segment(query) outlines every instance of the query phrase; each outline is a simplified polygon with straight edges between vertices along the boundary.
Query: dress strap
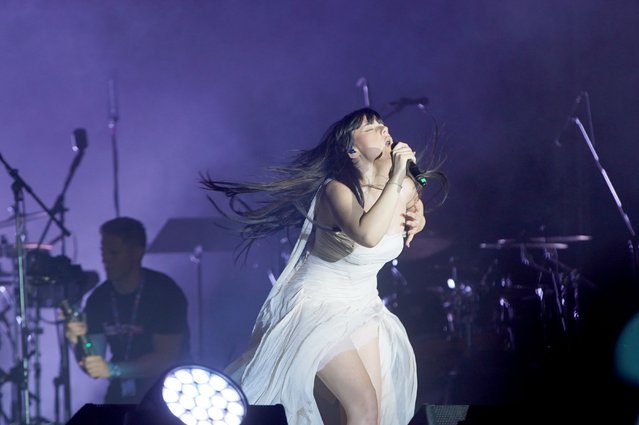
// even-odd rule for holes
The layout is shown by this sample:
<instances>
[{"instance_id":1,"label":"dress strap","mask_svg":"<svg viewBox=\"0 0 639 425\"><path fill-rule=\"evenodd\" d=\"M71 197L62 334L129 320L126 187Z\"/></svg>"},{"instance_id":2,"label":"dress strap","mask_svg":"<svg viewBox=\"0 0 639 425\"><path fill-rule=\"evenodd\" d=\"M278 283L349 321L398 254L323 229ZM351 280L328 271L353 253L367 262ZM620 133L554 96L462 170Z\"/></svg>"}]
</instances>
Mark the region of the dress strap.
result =
<instances>
[{"instance_id":1,"label":"dress strap","mask_svg":"<svg viewBox=\"0 0 639 425\"><path fill-rule=\"evenodd\" d=\"M293 275L301 263L301 259L313 229L313 224L317 199L322 189L330 180L325 180L317 190L312 200L299 236L293 249L289 257L287 264L273 285L258 315L253 331L252 341L251 345L258 344L263 334L277 316L282 307L283 302L281 295L290 279Z\"/></svg>"},{"instance_id":2,"label":"dress strap","mask_svg":"<svg viewBox=\"0 0 639 425\"><path fill-rule=\"evenodd\" d=\"M299 236L289 257L288 263L278 278L274 285L275 286L287 281L299 262L299 260L304 252L309 238L312 232L315 213L315 208L317 199L321 191L331 179L326 179L317 190L312 200Z\"/></svg>"}]
</instances>

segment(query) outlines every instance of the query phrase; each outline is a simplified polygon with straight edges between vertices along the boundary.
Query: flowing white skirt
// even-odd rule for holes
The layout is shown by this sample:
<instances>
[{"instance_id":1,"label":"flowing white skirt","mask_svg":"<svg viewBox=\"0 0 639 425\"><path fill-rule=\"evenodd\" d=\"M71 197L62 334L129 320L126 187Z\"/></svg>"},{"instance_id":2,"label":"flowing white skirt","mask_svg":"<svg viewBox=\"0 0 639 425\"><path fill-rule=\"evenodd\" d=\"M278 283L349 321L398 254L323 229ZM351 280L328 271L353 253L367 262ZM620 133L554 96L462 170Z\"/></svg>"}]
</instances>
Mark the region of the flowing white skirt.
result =
<instances>
[{"instance_id":1,"label":"flowing white skirt","mask_svg":"<svg viewBox=\"0 0 639 425\"><path fill-rule=\"evenodd\" d=\"M378 295L376 275L383 264L396 256L401 249L402 237L387 236L374 248L358 247L350 257L331 263L310 254L291 274L291 278L275 285L261 310L254 331L250 349L226 370L241 386L251 404L271 405L281 403L285 408L289 425L321 425L322 421L313 393L315 377L319 369L338 353L350 347L363 344L376 334L379 338L380 363L382 380L382 393L380 419L381 425L405 425L414 415L417 383L415 357L405 330L398 318L386 309Z\"/></svg>"}]
</instances>

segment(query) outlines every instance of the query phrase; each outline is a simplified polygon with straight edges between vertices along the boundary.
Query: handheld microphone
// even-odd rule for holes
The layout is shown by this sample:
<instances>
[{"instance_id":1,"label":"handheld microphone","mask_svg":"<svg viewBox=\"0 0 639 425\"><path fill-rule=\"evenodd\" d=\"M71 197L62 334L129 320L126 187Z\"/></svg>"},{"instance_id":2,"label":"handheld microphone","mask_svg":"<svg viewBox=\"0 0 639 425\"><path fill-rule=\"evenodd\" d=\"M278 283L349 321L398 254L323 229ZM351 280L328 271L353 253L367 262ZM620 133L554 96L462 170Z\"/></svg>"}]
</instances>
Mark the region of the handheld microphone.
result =
<instances>
[{"instance_id":1,"label":"handheld microphone","mask_svg":"<svg viewBox=\"0 0 639 425\"><path fill-rule=\"evenodd\" d=\"M407 165L408 171L412 178L423 187L427 184L427 180L414 161L410 160Z\"/></svg>"},{"instance_id":2,"label":"handheld microphone","mask_svg":"<svg viewBox=\"0 0 639 425\"><path fill-rule=\"evenodd\" d=\"M93 344L86 335L78 336L78 342L80 350L82 354L82 358L88 357L96 354L94 348ZM80 312L71 307L70 303L66 299L61 301L60 307L62 311L65 321L79 320L80 316Z\"/></svg>"},{"instance_id":3,"label":"handheld microphone","mask_svg":"<svg viewBox=\"0 0 639 425\"><path fill-rule=\"evenodd\" d=\"M418 183L423 187L427 184L427 180L423 172L419 168L415 162L410 159L407 163L407 170L409 175ZM397 145L397 141L393 141L391 146L391 150Z\"/></svg>"}]
</instances>

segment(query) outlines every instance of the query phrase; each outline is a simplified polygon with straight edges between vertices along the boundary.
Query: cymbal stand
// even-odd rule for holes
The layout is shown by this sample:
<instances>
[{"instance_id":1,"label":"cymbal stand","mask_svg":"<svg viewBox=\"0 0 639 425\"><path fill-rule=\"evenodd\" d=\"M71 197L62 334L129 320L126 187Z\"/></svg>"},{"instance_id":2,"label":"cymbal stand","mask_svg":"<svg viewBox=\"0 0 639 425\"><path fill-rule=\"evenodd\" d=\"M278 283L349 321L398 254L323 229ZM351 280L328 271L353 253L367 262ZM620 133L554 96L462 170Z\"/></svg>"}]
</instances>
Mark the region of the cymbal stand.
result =
<instances>
[{"instance_id":1,"label":"cymbal stand","mask_svg":"<svg viewBox=\"0 0 639 425\"><path fill-rule=\"evenodd\" d=\"M12 315L12 320L7 319L6 314L10 312L14 312L15 306L15 302L11 293L4 286L0 286L0 296L7 305L0 313L0 322L4 325L5 329L4 335L7 337L11 351L15 356L18 351L16 339L17 323L14 319L16 315ZM15 383L15 372L16 368L14 366L8 373L1 369L0 370L0 387L9 382ZM8 424L12 423L11 419L4 410L4 405L2 402L2 391L0 391L0 416L4 422L1 423ZM13 387L14 392L10 412L14 413L15 411L15 387Z\"/></svg>"},{"instance_id":2,"label":"cymbal stand","mask_svg":"<svg viewBox=\"0 0 639 425\"><path fill-rule=\"evenodd\" d=\"M621 216L630 236L628 240L628 245L631 261L631 267L633 278L637 281L639 277L639 240L629 217L623 208L622 203L612 184L612 183L606 171L601 164L599 157L592 142L579 118L572 116L572 120L578 128L589 148L597 167L601 174L613 198L618 211Z\"/></svg>"},{"instance_id":3,"label":"cymbal stand","mask_svg":"<svg viewBox=\"0 0 639 425\"><path fill-rule=\"evenodd\" d=\"M30 395L28 386L29 380L28 355L28 329L26 307L26 296L25 279L26 275L24 254L23 247L23 227L21 207L24 200L24 196L23 192L24 186L19 178L16 178L17 172L12 169L10 173L14 178L14 182L12 188L14 195L14 206L16 237L16 250L18 273L19 293L19 305L18 320L20 328L19 373L17 385L20 397L20 407L19 416L21 425L30 425Z\"/></svg>"},{"instance_id":4,"label":"cymbal stand","mask_svg":"<svg viewBox=\"0 0 639 425\"><path fill-rule=\"evenodd\" d=\"M17 385L19 394L19 425L31 425L30 408L31 395L29 391L29 354L28 350L29 336L27 309L26 274L26 267L24 249L24 231L23 214L24 192L26 191L51 218L66 236L71 234L66 228L51 212L19 174L18 170L10 166L0 153L0 160L4 165L13 180L12 189L14 196L14 206L16 237L16 253L17 263L19 310L17 319L20 329L20 346L18 363L19 373Z\"/></svg>"},{"instance_id":5,"label":"cymbal stand","mask_svg":"<svg viewBox=\"0 0 639 425\"><path fill-rule=\"evenodd\" d=\"M571 298L575 300L575 305L572 311L572 315L574 319L578 319L577 302L577 295L571 278L575 274L572 269L570 274L565 273L564 267L570 269L558 261L558 253L556 249L544 248L544 260L552 264L548 265L538 264L530 253L522 246L521 251L522 262L526 265L538 271L539 275L537 288L535 292L540 301L540 319L543 329L543 336L545 348L549 348L552 345L550 341L548 325L550 312L547 310L545 301L546 295L545 289L543 283L543 275L550 275L550 280L552 284L552 290L554 294L554 303L561 330L562 336L567 336L570 329L568 325L570 319L568 310L566 308L568 301L569 291L573 292Z\"/></svg>"},{"instance_id":6,"label":"cymbal stand","mask_svg":"<svg viewBox=\"0 0 639 425\"><path fill-rule=\"evenodd\" d=\"M562 273L558 272L557 270L553 270L550 274L553 287L554 295L554 299L556 306L558 314L560 321L561 329L565 335L568 331L568 327L567 322L565 304L566 306L566 296L567 288L569 284L566 280Z\"/></svg>"},{"instance_id":7,"label":"cymbal stand","mask_svg":"<svg viewBox=\"0 0 639 425\"><path fill-rule=\"evenodd\" d=\"M35 315L34 324L32 330L33 346L33 350L29 355L29 357L33 356L34 386L35 386L34 391L31 396L35 406L35 417L32 421L36 424L44 424L51 425L52 421L42 416L41 401L41 377L42 365L41 363L42 353L40 349L40 336L42 335L43 331L40 324L42 320L41 309L41 298L37 290L34 292L35 304ZM56 418L56 424L58 423Z\"/></svg>"}]
</instances>

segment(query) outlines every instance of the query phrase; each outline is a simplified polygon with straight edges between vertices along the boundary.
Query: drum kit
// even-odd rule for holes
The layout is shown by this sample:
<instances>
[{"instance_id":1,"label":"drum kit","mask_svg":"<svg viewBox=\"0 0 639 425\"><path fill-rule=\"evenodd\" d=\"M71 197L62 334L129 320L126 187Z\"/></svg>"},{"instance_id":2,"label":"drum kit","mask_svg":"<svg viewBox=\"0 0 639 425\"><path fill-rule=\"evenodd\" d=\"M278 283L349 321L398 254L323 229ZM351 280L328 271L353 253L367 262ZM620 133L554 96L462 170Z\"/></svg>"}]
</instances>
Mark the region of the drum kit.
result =
<instances>
[{"instance_id":1,"label":"drum kit","mask_svg":"<svg viewBox=\"0 0 639 425\"><path fill-rule=\"evenodd\" d=\"M582 297L593 285L577 270L561 261L558 256L571 248L575 251L592 238L586 235L555 236L503 239L478 244L467 251L453 244L453 240L426 231L417 235L410 248L405 250L390 265L390 279L383 269L379 281L380 294L387 308L399 318L406 329L416 357L419 383L419 399L431 403L445 404L466 403L468 399L490 400L499 391L506 391L499 397L510 397L509 390L490 389L485 382L496 382L501 379L506 388L510 388L508 382L535 370L542 361L569 346L580 328L580 290Z\"/></svg>"},{"instance_id":2,"label":"drum kit","mask_svg":"<svg viewBox=\"0 0 639 425\"><path fill-rule=\"evenodd\" d=\"M42 308L60 307L62 301L79 302L84 294L99 282L97 272L85 272L65 255L66 238L71 235L65 224L65 195L86 148L86 133L81 129L74 131L76 152L63 186L52 207L47 207L16 169L0 154L0 160L12 181L13 204L10 209L11 216L0 221L0 228L12 232L15 237L13 244L4 236L0 236L0 299L5 304L0 313L0 320L4 326L4 333L11 345L12 364L7 373L0 368L0 387L11 383L11 400L9 413L4 412L4 404L0 399L0 422L24 425L35 423L62 423L61 407L62 403L65 419L71 414L69 367L69 348L66 338L61 338L59 375L54 379L55 391L55 421L43 418L41 407L41 358L40 341L43 331ZM29 243L27 224L40 218L48 218L38 242ZM60 235L51 240L48 244L44 242L51 224L60 231ZM36 212L26 212L26 194L41 208ZM52 256L53 245L59 243L61 255ZM55 319L51 322L57 326L62 326L63 322ZM60 402L59 391L63 390L63 403Z\"/></svg>"},{"instance_id":3,"label":"drum kit","mask_svg":"<svg viewBox=\"0 0 639 425\"><path fill-rule=\"evenodd\" d=\"M41 416L41 361L40 336L44 333L43 322L49 323L42 315L43 309L56 309L66 300L77 304L86 292L98 283L98 273L83 271L79 265L72 264L71 260L64 255L52 256L53 246L49 244L23 243L25 272L24 297L26 313L24 317L27 324L27 346L25 359L21 357L20 338L22 330L19 325L22 320L19 310L20 299L17 269L18 258L15 245L8 243L6 236L0 236L0 316L0 346L8 345L13 356L13 364L3 365L0 369L0 386L7 384L19 389L21 385L21 371L24 363L32 372L32 383L29 390L31 409L30 423L53 423ZM5 412L0 405L0 423L23 423L20 410L21 406L17 400L12 400L10 412ZM63 379L59 377L55 379L56 388L63 385Z\"/></svg>"},{"instance_id":4,"label":"drum kit","mask_svg":"<svg viewBox=\"0 0 639 425\"><path fill-rule=\"evenodd\" d=\"M435 257L439 258L452 245L452 241L445 238L426 235L415 239L410 249L406 250L393 263L391 269L393 288L391 294L384 298L387 307L398 315L412 338L431 346L441 344L467 356L479 352L492 351L533 355L563 343L578 326L580 313L579 292L580 284L590 284L576 269L561 262L558 254L572 245L590 241L589 235L544 236L521 239L500 239L480 244L479 249L490 253L490 261L480 266L468 264L451 255L446 261L433 263ZM413 269L419 269L418 284L414 284L403 276Z\"/></svg>"}]
</instances>

